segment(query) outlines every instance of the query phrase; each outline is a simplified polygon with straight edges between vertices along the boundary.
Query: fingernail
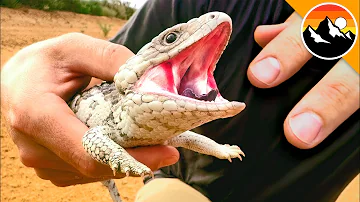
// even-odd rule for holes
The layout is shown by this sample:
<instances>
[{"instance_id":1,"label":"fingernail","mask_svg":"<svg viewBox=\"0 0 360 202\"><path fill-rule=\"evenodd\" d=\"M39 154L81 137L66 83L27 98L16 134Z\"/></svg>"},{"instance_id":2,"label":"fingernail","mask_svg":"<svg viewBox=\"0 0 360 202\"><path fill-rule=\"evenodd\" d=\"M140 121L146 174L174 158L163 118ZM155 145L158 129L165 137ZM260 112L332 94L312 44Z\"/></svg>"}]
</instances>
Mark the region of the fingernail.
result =
<instances>
[{"instance_id":1,"label":"fingernail","mask_svg":"<svg viewBox=\"0 0 360 202\"><path fill-rule=\"evenodd\" d=\"M258 62L250 69L253 75L260 81L268 85L272 83L278 76L280 72L280 64L278 60L273 57L268 57Z\"/></svg>"},{"instance_id":2,"label":"fingernail","mask_svg":"<svg viewBox=\"0 0 360 202\"><path fill-rule=\"evenodd\" d=\"M168 158L167 158L162 161L161 162L159 166L159 167L163 167L168 166L174 164L178 161L178 157L176 156L172 156Z\"/></svg>"},{"instance_id":3,"label":"fingernail","mask_svg":"<svg viewBox=\"0 0 360 202\"><path fill-rule=\"evenodd\" d=\"M291 118L290 117L289 124L292 131L296 136L299 139L303 142L307 144L311 144L312 142L317 136L321 129L323 125L322 121L320 117L314 113L309 112L305 112L297 115Z\"/></svg>"}]
</instances>

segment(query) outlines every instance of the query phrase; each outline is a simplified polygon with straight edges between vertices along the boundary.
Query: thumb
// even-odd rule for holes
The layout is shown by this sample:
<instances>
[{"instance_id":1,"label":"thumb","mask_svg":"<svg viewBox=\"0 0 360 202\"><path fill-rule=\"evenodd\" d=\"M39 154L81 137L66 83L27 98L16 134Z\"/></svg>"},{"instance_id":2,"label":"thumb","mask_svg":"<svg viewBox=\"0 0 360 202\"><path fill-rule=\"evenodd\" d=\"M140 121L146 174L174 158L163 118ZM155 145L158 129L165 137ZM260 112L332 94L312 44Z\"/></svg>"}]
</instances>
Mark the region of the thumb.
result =
<instances>
[{"instance_id":1,"label":"thumb","mask_svg":"<svg viewBox=\"0 0 360 202\"><path fill-rule=\"evenodd\" d=\"M84 75L90 76L109 81L112 80L121 65L125 63L128 59L134 55L129 49L124 46L113 43L82 34L78 33L70 33L47 41L44 43L47 47L50 58L56 58L57 62L64 65L58 65L61 67L67 67L73 73L78 73Z\"/></svg>"}]
</instances>

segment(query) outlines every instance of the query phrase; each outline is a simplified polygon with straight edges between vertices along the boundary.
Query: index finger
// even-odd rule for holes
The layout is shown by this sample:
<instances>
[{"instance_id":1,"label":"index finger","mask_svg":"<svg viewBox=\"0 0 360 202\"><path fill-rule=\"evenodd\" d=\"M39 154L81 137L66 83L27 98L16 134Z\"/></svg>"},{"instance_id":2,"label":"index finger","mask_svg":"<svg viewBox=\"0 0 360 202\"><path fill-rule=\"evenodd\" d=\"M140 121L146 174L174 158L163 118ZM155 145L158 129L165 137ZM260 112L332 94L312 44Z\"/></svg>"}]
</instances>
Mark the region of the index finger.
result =
<instances>
[{"instance_id":1,"label":"index finger","mask_svg":"<svg viewBox=\"0 0 360 202\"><path fill-rule=\"evenodd\" d=\"M252 62L249 67L247 74L251 83L256 86L262 88L270 88L278 85L289 78L297 72L312 56L307 50L302 42L300 33L301 21L301 17L297 13L293 13L286 23L287 26L273 39L268 43ZM280 30L284 27L274 27L274 29Z\"/></svg>"},{"instance_id":2,"label":"index finger","mask_svg":"<svg viewBox=\"0 0 360 202\"><path fill-rule=\"evenodd\" d=\"M302 149L307 149L315 147L331 134L337 127L359 109L359 76L351 66L342 58L329 72L325 77L318 82L300 101L291 111L284 122L284 127L285 135L288 141L295 146Z\"/></svg>"}]
</instances>

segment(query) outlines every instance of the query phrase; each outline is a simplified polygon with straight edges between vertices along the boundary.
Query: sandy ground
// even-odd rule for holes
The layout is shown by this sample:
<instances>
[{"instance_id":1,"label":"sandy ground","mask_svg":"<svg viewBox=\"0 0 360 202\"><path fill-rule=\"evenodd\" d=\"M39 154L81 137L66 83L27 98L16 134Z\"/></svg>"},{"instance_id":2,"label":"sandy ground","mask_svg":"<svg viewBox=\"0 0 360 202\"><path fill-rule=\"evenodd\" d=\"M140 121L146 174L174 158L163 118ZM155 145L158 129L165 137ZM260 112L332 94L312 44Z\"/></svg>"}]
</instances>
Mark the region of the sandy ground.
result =
<instances>
[{"instance_id":1,"label":"sandy ground","mask_svg":"<svg viewBox=\"0 0 360 202\"><path fill-rule=\"evenodd\" d=\"M113 18L90 16L77 14L66 12L46 12L29 9L21 9L17 10L5 8L1 8L1 66L20 49L35 42L58 36L65 33L74 32L82 32L88 35L99 38L106 39L99 27L98 22L105 24L111 24L112 28L107 37L113 36L116 32L126 21ZM0 201L20 201L24 202L29 201L37 202L50 201L54 202L89 201L111 201L110 197L100 183L95 183L84 185L80 185L63 188L59 188L46 181L39 179L35 174L32 169L24 167L19 160L17 148L11 140L4 126L4 122L1 122L1 197ZM142 185L141 178L126 178L128 179L117 180L118 185L124 201L134 201L135 194ZM359 176L357 176L345 190L337 202L355 202L359 201Z\"/></svg>"}]
</instances>

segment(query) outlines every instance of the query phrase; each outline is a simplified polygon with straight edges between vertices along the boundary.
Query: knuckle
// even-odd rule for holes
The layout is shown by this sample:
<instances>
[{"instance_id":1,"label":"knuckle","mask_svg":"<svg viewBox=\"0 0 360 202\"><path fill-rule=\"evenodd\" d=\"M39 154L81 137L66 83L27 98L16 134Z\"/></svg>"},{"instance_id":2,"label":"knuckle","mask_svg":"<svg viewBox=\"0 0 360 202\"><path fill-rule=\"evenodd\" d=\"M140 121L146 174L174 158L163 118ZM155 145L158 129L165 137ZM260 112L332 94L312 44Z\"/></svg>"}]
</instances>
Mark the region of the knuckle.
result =
<instances>
[{"instance_id":1,"label":"knuckle","mask_svg":"<svg viewBox=\"0 0 360 202\"><path fill-rule=\"evenodd\" d=\"M73 40L71 39L76 39L84 37L85 34L84 34L77 32L71 32L69 33L64 34L58 37L62 38L67 39Z\"/></svg>"},{"instance_id":2,"label":"knuckle","mask_svg":"<svg viewBox=\"0 0 360 202\"><path fill-rule=\"evenodd\" d=\"M26 138L27 136L31 137L34 132L35 126L30 124L30 119L29 115L23 108L19 107L13 106L8 112L5 116L6 118L5 124L7 128L8 133L16 145L17 145L23 141L24 137Z\"/></svg>"},{"instance_id":3,"label":"knuckle","mask_svg":"<svg viewBox=\"0 0 360 202\"><path fill-rule=\"evenodd\" d=\"M349 89L349 86L343 82L335 82L337 83L333 83L327 84L327 86L326 90L322 91L321 92L324 98L333 105L334 104L335 109L338 107L335 107L340 105L342 106L346 104L346 99L348 99L351 95L352 91L350 87Z\"/></svg>"},{"instance_id":4,"label":"knuckle","mask_svg":"<svg viewBox=\"0 0 360 202\"><path fill-rule=\"evenodd\" d=\"M25 116L26 116L26 113L21 113L22 110L19 108L15 106L13 106L9 111L7 118L8 124L11 129L17 131L23 131L24 127L26 124L25 120L27 120Z\"/></svg>"},{"instance_id":5,"label":"knuckle","mask_svg":"<svg viewBox=\"0 0 360 202\"><path fill-rule=\"evenodd\" d=\"M50 45L53 46L54 44L56 45L65 45L65 46L69 44L75 43L83 40L84 37L91 37L84 34L75 32L70 32L54 38L49 40L51 41Z\"/></svg>"},{"instance_id":6,"label":"knuckle","mask_svg":"<svg viewBox=\"0 0 360 202\"><path fill-rule=\"evenodd\" d=\"M296 35L293 35L289 34L291 35L286 35L285 39L289 45L288 48L291 47L293 47L292 51L293 50L295 50L297 55L300 57L298 58L302 58L308 55L309 54L302 42L300 36Z\"/></svg>"},{"instance_id":7,"label":"knuckle","mask_svg":"<svg viewBox=\"0 0 360 202\"><path fill-rule=\"evenodd\" d=\"M19 149L19 156L21 163L27 167L31 167L33 168L37 167L40 163L39 164L39 159L36 157L32 155L30 155L30 152L29 152L24 149Z\"/></svg>"},{"instance_id":8,"label":"knuckle","mask_svg":"<svg viewBox=\"0 0 360 202\"><path fill-rule=\"evenodd\" d=\"M102 60L105 62L111 62L113 59L116 52L118 48L118 45L112 44L114 43L110 43L108 44L103 48L102 55Z\"/></svg>"},{"instance_id":9,"label":"knuckle","mask_svg":"<svg viewBox=\"0 0 360 202\"><path fill-rule=\"evenodd\" d=\"M55 41L54 43L50 43L46 44L39 49L42 49L38 52L41 53L37 56L47 59L43 61L45 62L45 61L49 62L48 66L53 67L62 67L61 62L65 60L66 56L66 54L63 50L63 46L62 43Z\"/></svg>"},{"instance_id":10,"label":"knuckle","mask_svg":"<svg viewBox=\"0 0 360 202\"><path fill-rule=\"evenodd\" d=\"M45 41L38 46L40 55L39 53L38 57L47 58L51 61L51 64L57 67L61 67L66 66L66 59L69 57L67 52L65 51L73 46L70 46L82 40L86 35L79 33L74 33L76 32L72 33L68 33L52 39Z\"/></svg>"},{"instance_id":11,"label":"knuckle","mask_svg":"<svg viewBox=\"0 0 360 202\"><path fill-rule=\"evenodd\" d=\"M109 43L105 45L103 49L102 56L103 64L107 64L110 68L111 67L115 68L115 70L118 70L118 67L125 62L126 61L124 61L120 59L119 61L119 58L124 58L125 60L130 57L134 55L133 54L129 49L124 46L112 43Z\"/></svg>"},{"instance_id":12,"label":"knuckle","mask_svg":"<svg viewBox=\"0 0 360 202\"><path fill-rule=\"evenodd\" d=\"M55 38L54 38L53 42L65 48L70 48L72 47L68 45L79 43L83 44L84 43L84 39L95 39L92 37L81 33L75 32L69 32L71 33L67 33Z\"/></svg>"}]
</instances>

